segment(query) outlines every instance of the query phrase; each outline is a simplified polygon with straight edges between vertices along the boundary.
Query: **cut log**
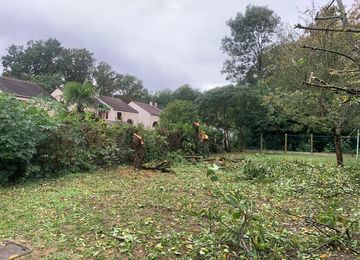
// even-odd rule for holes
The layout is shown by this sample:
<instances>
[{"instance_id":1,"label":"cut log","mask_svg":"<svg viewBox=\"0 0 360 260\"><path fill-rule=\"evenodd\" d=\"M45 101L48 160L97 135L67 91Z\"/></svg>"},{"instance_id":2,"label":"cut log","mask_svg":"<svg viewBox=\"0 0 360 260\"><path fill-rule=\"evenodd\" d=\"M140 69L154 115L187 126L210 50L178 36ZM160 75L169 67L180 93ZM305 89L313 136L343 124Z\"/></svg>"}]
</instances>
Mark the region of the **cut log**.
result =
<instances>
[{"instance_id":1,"label":"cut log","mask_svg":"<svg viewBox=\"0 0 360 260\"><path fill-rule=\"evenodd\" d=\"M133 146L135 151L134 158L134 168L135 170L139 170L142 169L143 160L144 156L144 142L143 138L139 135L135 133L133 135Z\"/></svg>"}]
</instances>

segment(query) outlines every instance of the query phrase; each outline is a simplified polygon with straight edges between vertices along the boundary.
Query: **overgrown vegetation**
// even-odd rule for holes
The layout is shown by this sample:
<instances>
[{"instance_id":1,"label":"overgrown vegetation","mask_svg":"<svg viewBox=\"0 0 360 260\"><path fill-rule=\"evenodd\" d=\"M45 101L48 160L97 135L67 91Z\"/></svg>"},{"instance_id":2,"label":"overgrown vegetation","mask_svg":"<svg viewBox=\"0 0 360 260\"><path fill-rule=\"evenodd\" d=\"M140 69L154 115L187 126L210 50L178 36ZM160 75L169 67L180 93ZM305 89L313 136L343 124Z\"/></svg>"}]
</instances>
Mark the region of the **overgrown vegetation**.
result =
<instances>
[{"instance_id":1,"label":"overgrown vegetation","mask_svg":"<svg viewBox=\"0 0 360 260\"><path fill-rule=\"evenodd\" d=\"M359 251L359 191L360 179L358 166L339 168L325 164L329 160L319 157L316 163L309 160L290 160L285 157L257 156L246 156L235 163L230 160L240 155L226 155L225 168L215 171L217 178L211 181L207 174L208 165L181 164L174 167L175 174L150 172L133 172L127 167L81 175L71 175L52 180L22 184L2 189L0 193L1 212L0 217L0 238L16 238L33 248L33 253L27 258L96 258L100 259L119 258L151 259L164 258L230 259L234 258L247 259L319 259L356 259ZM248 178L249 162L265 169L266 175L252 174L252 179Z\"/></svg>"},{"instance_id":2,"label":"overgrown vegetation","mask_svg":"<svg viewBox=\"0 0 360 260\"><path fill-rule=\"evenodd\" d=\"M145 153L144 158L145 162L162 159L169 155L169 147L165 136L161 136L157 130L147 130L140 126L131 126L120 122L110 125L104 121L96 118L90 113L69 113L59 104L38 100L34 100L29 103L16 100L15 98L5 94L0 94L0 125L1 131L0 144L0 184L8 182L41 177L47 177L75 171L90 171L100 167L106 167L124 164L132 161L132 134L136 132L141 134L145 140Z\"/></svg>"}]
</instances>

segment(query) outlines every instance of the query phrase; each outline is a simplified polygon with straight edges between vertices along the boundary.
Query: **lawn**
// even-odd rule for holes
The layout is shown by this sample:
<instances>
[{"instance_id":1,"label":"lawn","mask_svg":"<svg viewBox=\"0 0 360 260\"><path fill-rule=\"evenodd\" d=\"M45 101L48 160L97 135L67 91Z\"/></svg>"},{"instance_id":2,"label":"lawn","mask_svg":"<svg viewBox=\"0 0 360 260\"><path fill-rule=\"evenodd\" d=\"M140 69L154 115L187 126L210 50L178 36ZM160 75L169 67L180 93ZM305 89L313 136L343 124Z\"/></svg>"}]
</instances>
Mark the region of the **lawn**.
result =
<instances>
[{"instance_id":1,"label":"lawn","mask_svg":"<svg viewBox=\"0 0 360 260\"><path fill-rule=\"evenodd\" d=\"M360 198L359 194L360 178L355 161L350 168L340 169L326 165L327 159L314 162L279 156L266 155L262 156L248 155L243 160L237 153L226 157L224 169L207 173L209 165L184 163L174 166L174 173L164 173L148 171L135 172L126 167L85 174L72 174L55 179L31 182L0 188L0 239L12 239L30 247L34 250L26 259L107 259L204 258L225 259L252 254L276 258L280 256L286 259L303 257L325 259L356 259L360 245L359 238ZM232 235L240 227L245 229L244 244L237 244ZM230 204L228 199L235 198L243 206L239 207ZM245 244L251 240L255 247L250 250ZM251 221L245 226L243 216L248 216ZM218 178L210 178L213 173Z\"/></svg>"}]
</instances>

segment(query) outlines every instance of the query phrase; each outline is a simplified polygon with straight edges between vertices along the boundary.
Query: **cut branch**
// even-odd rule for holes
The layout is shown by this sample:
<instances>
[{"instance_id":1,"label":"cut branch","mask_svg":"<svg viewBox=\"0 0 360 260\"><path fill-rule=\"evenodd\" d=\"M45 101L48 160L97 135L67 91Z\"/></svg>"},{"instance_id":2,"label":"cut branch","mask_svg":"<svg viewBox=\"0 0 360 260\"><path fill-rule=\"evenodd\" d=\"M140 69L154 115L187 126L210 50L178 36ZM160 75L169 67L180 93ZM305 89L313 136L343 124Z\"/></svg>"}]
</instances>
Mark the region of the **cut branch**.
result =
<instances>
[{"instance_id":1,"label":"cut branch","mask_svg":"<svg viewBox=\"0 0 360 260\"><path fill-rule=\"evenodd\" d=\"M319 51L331 53L344 57L354 62L355 63L359 63L357 62L359 61L354 58L346 54L338 52L339 51L332 50L321 48L311 46L303 45L302 48L314 50L312 51Z\"/></svg>"},{"instance_id":2,"label":"cut branch","mask_svg":"<svg viewBox=\"0 0 360 260\"><path fill-rule=\"evenodd\" d=\"M347 33L360 33L360 29L348 28L340 29L324 28L312 27L304 26L300 24L296 24L298 25L295 25L295 29L311 30L316 31L332 32Z\"/></svg>"}]
</instances>

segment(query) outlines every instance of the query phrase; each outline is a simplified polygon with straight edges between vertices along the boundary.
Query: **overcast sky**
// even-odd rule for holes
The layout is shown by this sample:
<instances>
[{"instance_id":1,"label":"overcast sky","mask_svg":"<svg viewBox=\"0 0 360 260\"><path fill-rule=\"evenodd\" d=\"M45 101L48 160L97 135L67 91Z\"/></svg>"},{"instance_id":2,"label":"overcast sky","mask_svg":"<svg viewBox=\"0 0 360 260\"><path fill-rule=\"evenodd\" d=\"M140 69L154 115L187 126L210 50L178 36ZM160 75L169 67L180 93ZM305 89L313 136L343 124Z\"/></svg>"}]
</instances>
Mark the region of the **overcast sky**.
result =
<instances>
[{"instance_id":1,"label":"overcast sky","mask_svg":"<svg viewBox=\"0 0 360 260\"><path fill-rule=\"evenodd\" d=\"M250 1L246 0L10 0L0 0L0 56L4 55L8 46L13 43L24 46L28 40L46 39L52 37L62 42L64 47L86 48L93 53L97 61L106 61L119 72L132 74L143 80L145 87L152 91L167 88L173 89L183 84L187 83L197 88L206 89L214 86L226 84L225 77L220 72L225 58L220 49L221 39L230 32L225 23L229 18L234 17L237 12L243 12L247 4L266 5L272 9L281 17L283 22L293 25L299 21L299 11L303 11L312 6L312 0L256 0ZM315 0L317 6L328 3L328 0ZM347 6L351 6L352 0L343 0Z\"/></svg>"}]
</instances>

